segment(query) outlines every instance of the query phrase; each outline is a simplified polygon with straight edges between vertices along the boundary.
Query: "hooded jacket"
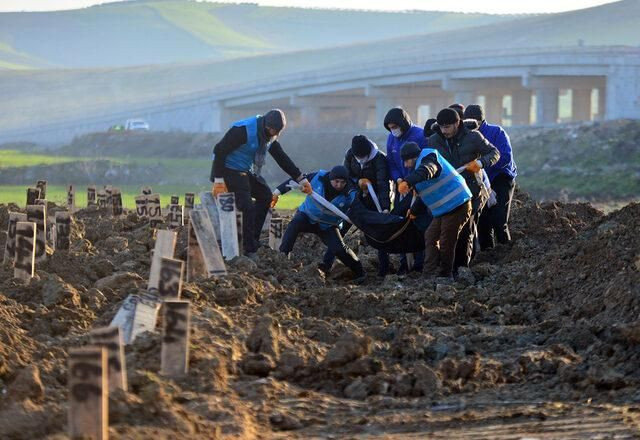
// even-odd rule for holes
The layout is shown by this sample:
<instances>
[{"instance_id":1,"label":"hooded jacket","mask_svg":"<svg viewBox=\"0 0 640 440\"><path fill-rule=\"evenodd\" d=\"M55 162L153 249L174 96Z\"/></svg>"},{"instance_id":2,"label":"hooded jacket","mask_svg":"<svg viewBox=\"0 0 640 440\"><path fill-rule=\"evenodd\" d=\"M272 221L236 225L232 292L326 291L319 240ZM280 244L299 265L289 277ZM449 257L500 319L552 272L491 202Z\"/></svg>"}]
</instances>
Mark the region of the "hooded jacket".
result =
<instances>
[{"instance_id":1,"label":"hooded jacket","mask_svg":"<svg viewBox=\"0 0 640 440\"><path fill-rule=\"evenodd\" d=\"M388 125L391 123L398 125L402 131L402 136L397 138L390 133L387 139L387 161L389 166L390 177L394 183L400 178L405 178L412 170L404 167L404 163L400 155L400 148L407 142L415 142L422 148L426 148L427 142L424 136L424 130L413 124L407 112L399 106L390 110L385 117L384 122L384 127L390 132Z\"/></svg>"},{"instance_id":2,"label":"hooded jacket","mask_svg":"<svg viewBox=\"0 0 640 440\"><path fill-rule=\"evenodd\" d=\"M484 135L487 140L497 148L500 153L500 158L496 164L487 168L486 171L491 182L498 175L502 173L512 178L517 177L517 168L513 158L512 148L507 133L498 125L489 124L485 121L483 121L478 130Z\"/></svg>"},{"instance_id":3,"label":"hooded jacket","mask_svg":"<svg viewBox=\"0 0 640 440\"><path fill-rule=\"evenodd\" d=\"M358 180L364 178L370 180L383 210L390 210L390 197L389 174L387 159L386 155L380 151L375 143L369 141L372 145L372 154L362 165L357 159L353 153L351 148L345 153L344 165L347 169L354 184L357 184ZM373 202L369 203L365 201L365 204L370 208L375 209Z\"/></svg>"}]
</instances>

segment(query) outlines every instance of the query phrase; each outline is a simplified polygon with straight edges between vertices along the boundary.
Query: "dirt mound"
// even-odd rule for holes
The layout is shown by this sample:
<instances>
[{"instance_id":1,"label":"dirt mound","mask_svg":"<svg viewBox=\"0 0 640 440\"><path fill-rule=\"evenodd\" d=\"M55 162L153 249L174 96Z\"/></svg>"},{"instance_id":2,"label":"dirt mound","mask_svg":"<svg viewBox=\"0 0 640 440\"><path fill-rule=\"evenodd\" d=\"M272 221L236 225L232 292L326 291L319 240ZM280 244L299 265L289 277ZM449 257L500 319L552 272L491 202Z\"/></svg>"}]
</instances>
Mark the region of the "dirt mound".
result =
<instances>
[{"instance_id":1,"label":"dirt mound","mask_svg":"<svg viewBox=\"0 0 640 440\"><path fill-rule=\"evenodd\" d=\"M243 258L230 264L228 277L185 283L182 296L192 302L191 373L183 380L169 380L159 375L160 334L145 333L126 349L129 390L110 396L110 433L113 438L156 438L184 436L191 438L262 438L276 436L278 431L293 431L301 438L339 433L348 436L366 432L382 435L398 423L424 430L423 417L450 416L438 427L457 426L460 401L469 405L521 401L564 401L580 414L579 402L591 398L609 405L631 405L638 397L640 346L639 296L640 274L640 204L632 204L607 216L585 204L538 204L519 192L513 207L513 244L480 254L470 270L456 282L420 275L371 277L360 287L349 283L350 273L339 264L327 278L316 267L324 247L311 235L299 238L291 259L261 247L257 266ZM7 264L0 269L0 438L33 438L66 432L66 361L68 349L88 343L87 330L108 324L126 295L144 290L154 241L152 231L132 215L116 220L81 210L74 218L71 251L55 253L37 267L37 277L26 287L15 282ZM376 264L376 251L362 245L360 233L351 233L347 239L373 275ZM18 206L0 206L0 228L6 230L9 210L18 210ZM185 255L186 234L180 230L176 255ZM535 417L528 412L504 410L505 417ZM558 409L552 407L535 412L546 417Z\"/></svg>"}]
</instances>

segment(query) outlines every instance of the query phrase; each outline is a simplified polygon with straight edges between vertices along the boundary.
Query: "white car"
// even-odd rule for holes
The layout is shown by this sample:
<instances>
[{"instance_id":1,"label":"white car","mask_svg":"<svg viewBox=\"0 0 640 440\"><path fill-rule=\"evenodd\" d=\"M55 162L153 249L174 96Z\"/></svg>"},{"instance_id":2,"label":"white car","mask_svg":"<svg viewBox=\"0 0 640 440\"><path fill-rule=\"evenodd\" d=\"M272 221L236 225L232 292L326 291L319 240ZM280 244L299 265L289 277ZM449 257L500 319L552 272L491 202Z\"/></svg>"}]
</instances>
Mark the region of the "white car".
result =
<instances>
[{"instance_id":1,"label":"white car","mask_svg":"<svg viewBox=\"0 0 640 440\"><path fill-rule=\"evenodd\" d=\"M125 126L125 130L128 131L149 131L149 125L145 120L141 119L130 119L126 121Z\"/></svg>"}]
</instances>

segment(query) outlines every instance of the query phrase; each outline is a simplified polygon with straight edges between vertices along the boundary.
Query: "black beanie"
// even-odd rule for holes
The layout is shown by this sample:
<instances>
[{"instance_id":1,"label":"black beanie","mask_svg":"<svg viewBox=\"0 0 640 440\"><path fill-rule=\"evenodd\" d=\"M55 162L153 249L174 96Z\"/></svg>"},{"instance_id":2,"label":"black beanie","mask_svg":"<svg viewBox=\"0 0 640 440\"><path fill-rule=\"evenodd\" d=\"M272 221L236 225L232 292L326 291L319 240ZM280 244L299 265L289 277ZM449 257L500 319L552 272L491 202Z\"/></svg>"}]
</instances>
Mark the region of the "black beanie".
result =
<instances>
[{"instance_id":1,"label":"black beanie","mask_svg":"<svg viewBox=\"0 0 640 440\"><path fill-rule=\"evenodd\" d=\"M459 113L455 110L451 108L445 108L440 111L437 116L437 121L438 125L448 125L453 124L459 121L460 119Z\"/></svg>"},{"instance_id":2,"label":"black beanie","mask_svg":"<svg viewBox=\"0 0 640 440\"><path fill-rule=\"evenodd\" d=\"M285 128L286 124L286 119L285 115L283 111L279 109L272 109L266 113L263 117L264 119L265 127L275 129L279 133Z\"/></svg>"},{"instance_id":3,"label":"black beanie","mask_svg":"<svg viewBox=\"0 0 640 440\"><path fill-rule=\"evenodd\" d=\"M329 178L330 180L339 179L348 180L349 176L349 172L348 171L344 166L340 165L339 165L332 168L329 174Z\"/></svg>"},{"instance_id":4,"label":"black beanie","mask_svg":"<svg viewBox=\"0 0 640 440\"><path fill-rule=\"evenodd\" d=\"M354 155L359 158L366 157L370 154L373 146L370 140L366 136L362 135L357 135L352 138L351 148Z\"/></svg>"},{"instance_id":5,"label":"black beanie","mask_svg":"<svg viewBox=\"0 0 640 440\"><path fill-rule=\"evenodd\" d=\"M485 115L484 110L482 106L478 104L471 104L467 106L464 112L464 119L473 119L482 123L485 119Z\"/></svg>"},{"instance_id":6,"label":"black beanie","mask_svg":"<svg viewBox=\"0 0 640 440\"><path fill-rule=\"evenodd\" d=\"M424 138L428 138L435 133L434 129L432 128L433 124L437 122L435 118L429 118L426 122L424 128Z\"/></svg>"},{"instance_id":7,"label":"black beanie","mask_svg":"<svg viewBox=\"0 0 640 440\"><path fill-rule=\"evenodd\" d=\"M420 154L421 150L417 143L413 142L407 142L400 148L400 153L402 160L406 160L418 157Z\"/></svg>"}]
</instances>

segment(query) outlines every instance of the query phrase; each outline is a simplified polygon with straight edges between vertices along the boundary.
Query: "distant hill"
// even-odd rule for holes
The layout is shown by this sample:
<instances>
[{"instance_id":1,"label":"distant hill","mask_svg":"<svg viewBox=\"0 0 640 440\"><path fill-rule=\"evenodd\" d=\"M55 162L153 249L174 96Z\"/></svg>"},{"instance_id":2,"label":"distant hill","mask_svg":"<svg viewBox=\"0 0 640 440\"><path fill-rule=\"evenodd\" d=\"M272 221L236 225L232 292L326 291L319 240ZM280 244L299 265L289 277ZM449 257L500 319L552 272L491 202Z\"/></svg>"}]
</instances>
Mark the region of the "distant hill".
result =
<instances>
[{"instance_id":1,"label":"distant hill","mask_svg":"<svg viewBox=\"0 0 640 440\"><path fill-rule=\"evenodd\" d=\"M149 64L181 63L205 60L221 60L236 57L342 45L423 33L430 33L512 20L510 16L437 12L422 12L400 13L264 7L253 4L229 4L173 0L137 0L96 6L78 10L47 12L0 13L0 69L56 67L73 68L96 67L114 67Z\"/></svg>"}]
</instances>

